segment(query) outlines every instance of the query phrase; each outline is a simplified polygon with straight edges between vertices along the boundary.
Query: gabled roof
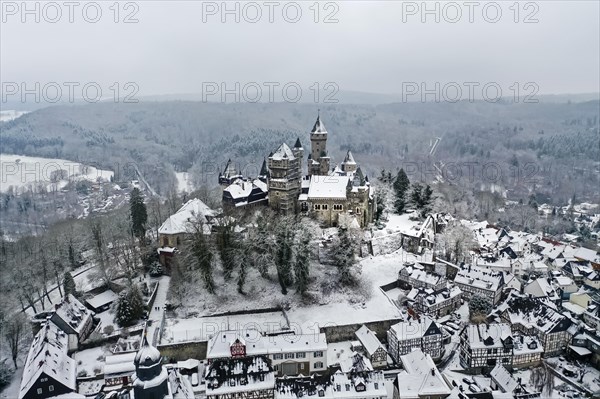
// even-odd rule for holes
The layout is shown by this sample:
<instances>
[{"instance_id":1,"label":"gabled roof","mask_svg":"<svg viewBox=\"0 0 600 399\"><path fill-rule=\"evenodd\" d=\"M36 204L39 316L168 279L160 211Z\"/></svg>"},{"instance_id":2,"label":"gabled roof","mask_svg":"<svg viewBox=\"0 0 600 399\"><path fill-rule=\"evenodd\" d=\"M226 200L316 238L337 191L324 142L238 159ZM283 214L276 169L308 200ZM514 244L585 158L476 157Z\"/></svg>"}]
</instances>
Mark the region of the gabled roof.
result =
<instances>
[{"instance_id":1,"label":"gabled roof","mask_svg":"<svg viewBox=\"0 0 600 399\"><path fill-rule=\"evenodd\" d=\"M161 226L158 230L159 234L167 234L194 233L194 222L199 221L204 223L208 223L207 217L212 217L216 216L216 212L211 209L200 200L198 199L192 199L185 204L174 214L169 217Z\"/></svg>"},{"instance_id":2,"label":"gabled roof","mask_svg":"<svg viewBox=\"0 0 600 399\"><path fill-rule=\"evenodd\" d=\"M319 116L318 116L316 121L311 131L311 133L327 133L327 131Z\"/></svg>"},{"instance_id":3,"label":"gabled roof","mask_svg":"<svg viewBox=\"0 0 600 399\"><path fill-rule=\"evenodd\" d=\"M494 367L490 373L490 377L496 382L503 392L511 393L518 387L518 383L512 376L506 368L500 363Z\"/></svg>"},{"instance_id":4,"label":"gabled roof","mask_svg":"<svg viewBox=\"0 0 600 399\"><path fill-rule=\"evenodd\" d=\"M405 370L397 375L397 384L400 398L415 398L427 396L440 396L445 397L449 395L451 391L444 379L435 365L430 355L425 353L420 349L416 349L411 352L399 357Z\"/></svg>"},{"instance_id":5,"label":"gabled roof","mask_svg":"<svg viewBox=\"0 0 600 399\"><path fill-rule=\"evenodd\" d=\"M51 321L47 321L36 335L31 345L24 368L19 394L19 398L24 397L43 373L74 392L76 388L76 364L74 360L67 356L68 344L68 339L67 334L62 331Z\"/></svg>"},{"instance_id":6,"label":"gabled roof","mask_svg":"<svg viewBox=\"0 0 600 399\"><path fill-rule=\"evenodd\" d=\"M375 332L374 332L364 325L362 325L359 330L356 331L355 334L358 339L361 343L367 352L369 356L373 355L378 348L383 348L383 346L377 337Z\"/></svg>"}]
</instances>

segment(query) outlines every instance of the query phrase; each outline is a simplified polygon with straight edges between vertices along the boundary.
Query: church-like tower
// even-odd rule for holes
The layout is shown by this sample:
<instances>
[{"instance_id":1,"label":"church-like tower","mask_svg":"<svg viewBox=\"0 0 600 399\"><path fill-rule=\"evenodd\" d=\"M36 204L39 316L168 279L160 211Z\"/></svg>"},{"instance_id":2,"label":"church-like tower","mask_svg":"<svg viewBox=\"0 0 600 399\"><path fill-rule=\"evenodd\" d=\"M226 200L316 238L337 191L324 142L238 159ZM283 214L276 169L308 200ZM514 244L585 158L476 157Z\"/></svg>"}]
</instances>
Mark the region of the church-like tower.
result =
<instances>
[{"instance_id":1,"label":"church-like tower","mask_svg":"<svg viewBox=\"0 0 600 399\"><path fill-rule=\"evenodd\" d=\"M326 129L320 118L319 114L310 135L311 145L311 152L308 158L308 172L309 176L318 175L324 176L328 175L330 167L330 159L327 152L327 138L328 134Z\"/></svg>"},{"instance_id":2,"label":"church-like tower","mask_svg":"<svg viewBox=\"0 0 600 399\"><path fill-rule=\"evenodd\" d=\"M166 369L162 364L162 357L158 349L152 346L144 334L142 345L134 360L135 369L135 373L133 377L133 386L135 399L162 399L169 394L168 389L168 374Z\"/></svg>"}]
</instances>

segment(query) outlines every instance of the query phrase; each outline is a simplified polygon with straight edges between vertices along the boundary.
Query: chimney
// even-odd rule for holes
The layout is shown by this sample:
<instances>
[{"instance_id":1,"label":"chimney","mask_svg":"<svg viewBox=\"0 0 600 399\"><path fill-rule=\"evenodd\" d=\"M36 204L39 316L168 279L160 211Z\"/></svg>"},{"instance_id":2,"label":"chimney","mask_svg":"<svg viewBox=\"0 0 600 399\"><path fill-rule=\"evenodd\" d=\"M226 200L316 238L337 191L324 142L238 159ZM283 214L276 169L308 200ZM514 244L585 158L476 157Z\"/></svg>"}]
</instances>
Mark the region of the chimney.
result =
<instances>
[{"instance_id":1,"label":"chimney","mask_svg":"<svg viewBox=\"0 0 600 399\"><path fill-rule=\"evenodd\" d=\"M431 375L434 376L435 376L435 368L431 368Z\"/></svg>"}]
</instances>

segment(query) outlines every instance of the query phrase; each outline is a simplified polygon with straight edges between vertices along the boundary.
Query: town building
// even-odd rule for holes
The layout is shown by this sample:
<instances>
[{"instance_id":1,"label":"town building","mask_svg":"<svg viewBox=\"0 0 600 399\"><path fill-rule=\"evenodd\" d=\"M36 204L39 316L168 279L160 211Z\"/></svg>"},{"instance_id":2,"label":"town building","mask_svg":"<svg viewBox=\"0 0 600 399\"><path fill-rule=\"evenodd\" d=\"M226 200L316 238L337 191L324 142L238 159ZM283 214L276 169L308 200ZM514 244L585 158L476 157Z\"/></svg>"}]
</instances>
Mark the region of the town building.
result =
<instances>
[{"instance_id":1,"label":"town building","mask_svg":"<svg viewBox=\"0 0 600 399\"><path fill-rule=\"evenodd\" d=\"M360 342L363 349L367 357L374 368L378 368L387 366L387 351L374 332L364 325L362 325L360 329L355 332L356 337Z\"/></svg>"},{"instance_id":2,"label":"town building","mask_svg":"<svg viewBox=\"0 0 600 399\"><path fill-rule=\"evenodd\" d=\"M395 362L399 362L401 356L411 352L413 349L419 349L437 359L441 358L444 351L442 329L430 318L424 317L419 320L405 321L395 324L389 329L387 334L388 342L388 352Z\"/></svg>"},{"instance_id":3,"label":"town building","mask_svg":"<svg viewBox=\"0 0 600 399\"><path fill-rule=\"evenodd\" d=\"M76 362L67 355L69 344L69 338L67 334L50 320L47 320L35 336L29 350L23 371L18 399L44 399L66 394L78 397L75 392L77 387L76 378Z\"/></svg>"},{"instance_id":4,"label":"town building","mask_svg":"<svg viewBox=\"0 0 600 399\"><path fill-rule=\"evenodd\" d=\"M485 370L490 370L498 364L506 366L512 366L513 348L513 339L510 325L506 324L470 324L465 327L460 336L460 363L462 367L471 371L481 372Z\"/></svg>"},{"instance_id":5,"label":"town building","mask_svg":"<svg viewBox=\"0 0 600 399\"><path fill-rule=\"evenodd\" d=\"M435 365L431 356L418 349L413 351L400 357L401 362L404 369L393 381L393 399L443 399L447 397L451 394L451 390Z\"/></svg>"},{"instance_id":6,"label":"town building","mask_svg":"<svg viewBox=\"0 0 600 399\"><path fill-rule=\"evenodd\" d=\"M406 289L415 288L429 288L435 290L441 290L447 287L447 280L443 276L425 271L423 267L417 264L415 265L403 265L399 272L398 277L400 288Z\"/></svg>"},{"instance_id":7,"label":"town building","mask_svg":"<svg viewBox=\"0 0 600 399\"><path fill-rule=\"evenodd\" d=\"M215 335L209 340L207 348L207 359L211 361L218 359L222 359L251 356L265 356L270 362L275 372L278 376L288 375L293 376L300 374L307 375L317 372L324 372L327 368L327 341L324 333L299 335L289 334L266 336L257 331L246 331L245 334L239 331L222 331Z\"/></svg>"},{"instance_id":8,"label":"town building","mask_svg":"<svg viewBox=\"0 0 600 399\"><path fill-rule=\"evenodd\" d=\"M495 305L500 301L505 282L503 273L484 269L476 266L469 265L464 267L459 270L453 282L461 289L463 298L468 299L474 295L481 295L487 298Z\"/></svg>"},{"instance_id":9,"label":"town building","mask_svg":"<svg viewBox=\"0 0 600 399\"><path fill-rule=\"evenodd\" d=\"M206 374L206 399L273 399L275 394L275 374L268 359L263 356L251 356L247 357L222 359L215 360L209 365Z\"/></svg>"},{"instance_id":10,"label":"town building","mask_svg":"<svg viewBox=\"0 0 600 399\"><path fill-rule=\"evenodd\" d=\"M70 293L60 302L55 305L55 310L52 314L50 320L59 328L67 334L68 338L68 350L71 351L78 349L78 344L87 338L92 331L93 323L93 317L94 313L87 308Z\"/></svg>"},{"instance_id":11,"label":"town building","mask_svg":"<svg viewBox=\"0 0 600 399\"><path fill-rule=\"evenodd\" d=\"M535 298L544 298L555 305L559 307L562 302L562 296L560 291L549 281L551 279L541 278L536 278L528 282L524 287L524 293L530 295Z\"/></svg>"},{"instance_id":12,"label":"town building","mask_svg":"<svg viewBox=\"0 0 600 399\"><path fill-rule=\"evenodd\" d=\"M191 199L184 204L176 213L168 217L166 221L158 228L159 242L159 246L158 251L160 263L166 267L169 274L171 260L178 246L182 245L184 240L199 229L205 234L210 234L211 230L211 225L218 214L211 209L199 199Z\"/></svg>"},{"instance_id":13,"label":"town building","mask_svg":"<svg viewBox=\"0 0 600 399\"><path fill-rule=\"evenodd\" d=\"M309 397L331 399L387 399L387 394L383 372L370 370L359 372L348 372L336 371L332 376L322 375L314 375L310 377L284 378L277 381L276 393L275 395L276 399L296 399Z\"/></svg>"},{"instance_id":14,"label":"town building","mask_svg":"<svg viewBox=\"0 0 600 399\"><path fill-rule=\"evenodd\" d=\"M462 298L462 292L458 286L447 286L438 290L431 288L414 288L408 293L407 298L409 306L416 312L420 314L425 314L434 317L442 317L451 313L461 306Z\"/></svg>"},{"instance_id":15,"label":"town building","mask_svg":"<svg viewBox=\"0 0 600 399\"><path fill-rule=\"evenodd\" d=\"M524 335L532 335L537 337L544 350L544 357L558 356L565 351L573 336L575 327L572 320L554 308L554 305L542 299L533 297L528 295L519 294L513 291L507 299L497 307L490 317L492 319L510 324L513 333L520 333Z\"/></svg>"},{"instance_id":16,"label":"town building","mask_svg":"<svg viewBox=\"0 0 600 399\"><path fill-rule=\"evenodd\" d=\"M231 210L231 209L250 208L261 206L266 206L268 203L268 188L266 183L259 179L255 179L252 181L246 181L241 179L237 179L223 190L222 202L224 208Z\"/></svg>"}]
</instances>

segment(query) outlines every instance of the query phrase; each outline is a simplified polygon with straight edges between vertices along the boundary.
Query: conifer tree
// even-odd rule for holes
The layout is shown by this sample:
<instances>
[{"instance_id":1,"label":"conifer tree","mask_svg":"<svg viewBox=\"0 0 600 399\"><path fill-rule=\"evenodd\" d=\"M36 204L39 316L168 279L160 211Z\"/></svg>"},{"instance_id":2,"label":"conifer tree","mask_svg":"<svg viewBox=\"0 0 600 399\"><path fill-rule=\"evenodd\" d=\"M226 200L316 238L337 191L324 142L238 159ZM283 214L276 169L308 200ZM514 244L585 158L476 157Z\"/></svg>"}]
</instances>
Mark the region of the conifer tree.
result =
<instances>
[{"instance_id":1,"label":"conifer tree","mask_svg":"<svg viewBox=\"0 0 600 399\"><path fill-rule=\"evenodd\" d=\"M310 264L310 236L305 232L301 238L299 243L297 247L294 266L294 270L297 288L300 293L303 294L307 291L308 285L309 272Z\"/></svg>"},{"instance_id":2,"label":"conifer tree","mask_svg":"<svg viewBox=\"0 0 600 399\"><path fill-rule=\"evenodd\" d=\"M193 236L191 248L195 263L200 272L201 277L205 287L209 293L214 294L215 290L213 275L213 265L214 257L207 238L203 231L203 227L201 224L196 230ZM223 249L223 253L229 255L229 241L225 245L228 247ZM231 265L231 261L226 257L227 265ZM224 261L224 268L225 266L225 259ZM227 234L225 237L229 237Z\"/></svg>"},{"instance_id":3,"label":"conifer tree","mask_svg":"<svg viewBox=\"0 0 600 399\"><path fill-rule=\"evenodd\" d=\"M64 275L63 282L63 286L64 296L66 297L70 294L75 296L76 294L76 286L73 278L70 272L66 272Z\"/></svg>"},{"instance_id":4,"label":"conifer tree","mask_svg":"<svg viewBox=\"0 0 600 399\"><path fill-rule=\"evenodd\" d=\"M132 231L135 236L142 242L144 241L146 230L147 219L148 219L146 206L144 203L143 198L139 189L135 187L131 192L129 201L130 205L130 210L132 225Z\"/></svg>"},{"instance_id":5,"label":"conifer tree","mask_svg":"<svg viewBox=\"0 0 600 399\"><path fill-rule=\"evenodd\" d=\"M352 268L357 264L355 244L346 227L338 227L338 236L334 245L334 251L332 255L332 259L334 264L338 269L340 281L343 285L351 285L355 282L354 277L352 274Z\"/></svg>"},{"instance_id":6,"label":"conifer tree","mask_svg":"<svg viewBox=\"0 0 600 399\"><path fill-rule=\"evenodd\" d=\"M393 186L394 191L395 195L394 206L396 213L400 214L404 213L406 205L406 197L410 182L404 170L400 169L394 181Z\"/></svg>"}]
</instances>

